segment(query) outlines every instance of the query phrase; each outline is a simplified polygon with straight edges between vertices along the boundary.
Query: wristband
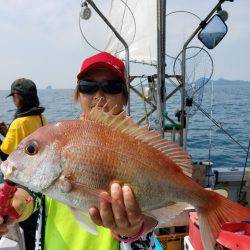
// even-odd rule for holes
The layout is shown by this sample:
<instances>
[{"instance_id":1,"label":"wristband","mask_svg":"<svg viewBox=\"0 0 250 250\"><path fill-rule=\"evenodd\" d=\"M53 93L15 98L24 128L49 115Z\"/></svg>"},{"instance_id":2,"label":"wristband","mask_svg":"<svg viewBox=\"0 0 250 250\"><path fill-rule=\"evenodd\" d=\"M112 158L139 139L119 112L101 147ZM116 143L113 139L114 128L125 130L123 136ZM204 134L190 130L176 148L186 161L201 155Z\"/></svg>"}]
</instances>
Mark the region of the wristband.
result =
<instances>
[{"instance_id":1,"label":"wristband","mask_svg":"<svg viewBox=\"0 0 250 250\"><path fill-rule=\"evenodd\" d=\"M125 237L117 235L116 233L111 230L110 231L112 236L119 241L126 243L131 243L138 240L145 232L145 227L146 229L145 222L146 221L143 221L141 229L136 236L132 237Z\"/></svg>"}]
</instances>

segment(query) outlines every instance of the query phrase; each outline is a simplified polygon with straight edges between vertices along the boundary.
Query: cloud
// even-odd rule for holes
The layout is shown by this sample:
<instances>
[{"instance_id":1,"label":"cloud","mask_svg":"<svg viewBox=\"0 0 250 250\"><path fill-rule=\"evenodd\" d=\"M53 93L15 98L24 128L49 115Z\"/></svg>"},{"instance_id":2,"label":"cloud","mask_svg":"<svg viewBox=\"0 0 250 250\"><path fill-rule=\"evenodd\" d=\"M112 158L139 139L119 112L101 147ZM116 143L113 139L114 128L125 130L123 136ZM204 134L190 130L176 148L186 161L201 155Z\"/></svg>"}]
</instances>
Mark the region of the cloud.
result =
<instances>
[{"instance_id":1,"label":"cloud","mask_svg":"<svg viewBox=\"0 0 250 250\"><path fill-rule=\"evenodd\" d=\"M9 88L9 84L16 78L22 76L29 77L35 80L43 87L49 82L56 87L71 87L70 80L73 81L74 77L79 65L81 55L84 49L78 27L77 21L81 3L72 1L14 1L5 1L1 3L0 18L0 31L2 39L0 40L1 56L0 61L1 65L1 83L0 88L5 89Z\"/></svg>"},{"instance_id":2,"label":"cloud","mask_svg":"<svg viewBox=\"0 0 250 250\"><path fill-rule=\"evenodd\" d=\"M0 82L0 89L8 89L12 81L19 77L29 77L38 83L38 87L45 87L49 84L58 88L70 88L74 86L75 76L83 58L95 52L84 42L80 34L78 23L78 17L80 9L80 1L64 0L39 0L35 1L31 0L0 0L0 35L1 33L0 46L1 53L0 60L1 69ZM229 19L227 22L229 29L228 34L219 46L212 53L216 67L215 76L224 78L250 80L249 65L247 55L249 55L250 33L248 25L250 18L249 14L250 4L249 0L241 0L243 1L226 2L225 6L229 13ZM167 1L167 11L178 10L189 10L203 18L217 1L183 0L173 1ZM106 27L94 13L92 17L88 22L82 23L85 34L95 45L102 49ZM237 67L231 69L227 66L230 61L237 62ZM103 0L97 0L97 5L103 7L104 5ZM227 58L227 63L222 59ZM180 23L184 20L176 20ZM171 50L171 46L166 48Z\"/></svg>"}]
</instances>

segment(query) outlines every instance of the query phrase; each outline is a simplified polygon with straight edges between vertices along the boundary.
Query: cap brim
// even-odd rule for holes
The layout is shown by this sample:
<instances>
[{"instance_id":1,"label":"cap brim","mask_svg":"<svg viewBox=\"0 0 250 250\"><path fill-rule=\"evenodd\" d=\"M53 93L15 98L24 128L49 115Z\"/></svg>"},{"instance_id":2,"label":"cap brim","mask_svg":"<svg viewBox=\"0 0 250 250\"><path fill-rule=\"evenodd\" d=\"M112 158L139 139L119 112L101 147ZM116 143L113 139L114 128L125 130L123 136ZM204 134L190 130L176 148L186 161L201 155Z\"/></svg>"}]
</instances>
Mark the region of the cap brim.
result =
<instances>
[{"instance_id":1,"label":"cap brim","mask_svg":"<svg viewBox=\"0 0 250 250\"><path fill-rule=\"evenodd\" d=\"M5 97L7 98L14 95L12 94L14 93L11 93Z\"/></svg>"},{"instance_id":2,"label":"cap brim","mask_svg":"<svg viewBox=\"0 0 250 250\"><path fill-rule=\"evenodd\" d=\"M78 80L82 78L86 72L87 72L95 68L102 68L107 69L113 72L116 76L120 78L125 82L126 82L125 75L124 77L123 73L118 70L111 64L104 62L94 62L84 69L84 71L78 73L77 78Z\"/></svg>"}]
</instances>

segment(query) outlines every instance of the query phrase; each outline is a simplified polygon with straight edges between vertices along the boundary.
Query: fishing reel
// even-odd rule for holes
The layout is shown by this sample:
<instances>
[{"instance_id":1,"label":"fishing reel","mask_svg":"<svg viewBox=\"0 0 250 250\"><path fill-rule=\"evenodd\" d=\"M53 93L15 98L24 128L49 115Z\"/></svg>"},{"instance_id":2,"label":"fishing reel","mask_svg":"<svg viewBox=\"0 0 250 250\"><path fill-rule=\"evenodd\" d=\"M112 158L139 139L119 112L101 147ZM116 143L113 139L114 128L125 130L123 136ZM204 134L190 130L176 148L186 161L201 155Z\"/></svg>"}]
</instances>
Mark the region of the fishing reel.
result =
<instances>
[{"instance_id":1,"label":"fishing reel","mask_svg":"<svg viewBox=\"0 0 250 250\"><path fill-rule=\"evenodd\" d=\"M155 79L153 76L149 76L147 77L148 81L148 86L143 87L143 92L145 97L148 101L152 101L155 105L157 101L157 89Z\"/></svg>"}]
</instances>

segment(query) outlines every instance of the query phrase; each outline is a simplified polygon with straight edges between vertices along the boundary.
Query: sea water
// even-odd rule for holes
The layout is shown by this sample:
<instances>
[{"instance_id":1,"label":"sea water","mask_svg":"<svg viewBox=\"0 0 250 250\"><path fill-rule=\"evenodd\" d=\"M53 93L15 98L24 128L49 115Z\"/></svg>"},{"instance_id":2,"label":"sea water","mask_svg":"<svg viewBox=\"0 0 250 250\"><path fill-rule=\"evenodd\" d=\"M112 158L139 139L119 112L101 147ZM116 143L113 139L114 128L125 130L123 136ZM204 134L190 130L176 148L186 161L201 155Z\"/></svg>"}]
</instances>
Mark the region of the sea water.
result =
<instances>
[{"instance_id":1,"label":"sea water","mask_svg":"<svg viewBox=\"0 0 250 250\"><path fill-rule=\"evenodd\" d=\"M250 137L250 83L218 82L217 80L213 87L213 108L211 105L211 85L207 85L204 91L201 107L210 114L212 108L213 118L219 122L223 127L227 131L247 150ZM243 167L246 159L246 152L226 135L222 131L221 129L213 125L210 120L198 110L189 120L188 126L187 149L192 157L193 161L206 161L211 160L216 167ZM47 90L39 90L40 104L46 108L44 113L47 118L48 122L71 119L77 119L81 113L80 105L72 102L73 89L65 89L59 90L49 89ZM0 91L0 119L7 123L11 123L15 109L11 98L5 98L9 91ZM132 98L131 112L133 117L141 118L144 113L144 109L143 102L136 95L132 94ZM169 115L172 119L176 120L174 115L176 110L180 108L180 102L179 93L167 103L166 108ZM151 121L151 126L155 126L154 115ZM210 149L210 159L209 157L209 147Z\"/></svg>"}]
</instances>

